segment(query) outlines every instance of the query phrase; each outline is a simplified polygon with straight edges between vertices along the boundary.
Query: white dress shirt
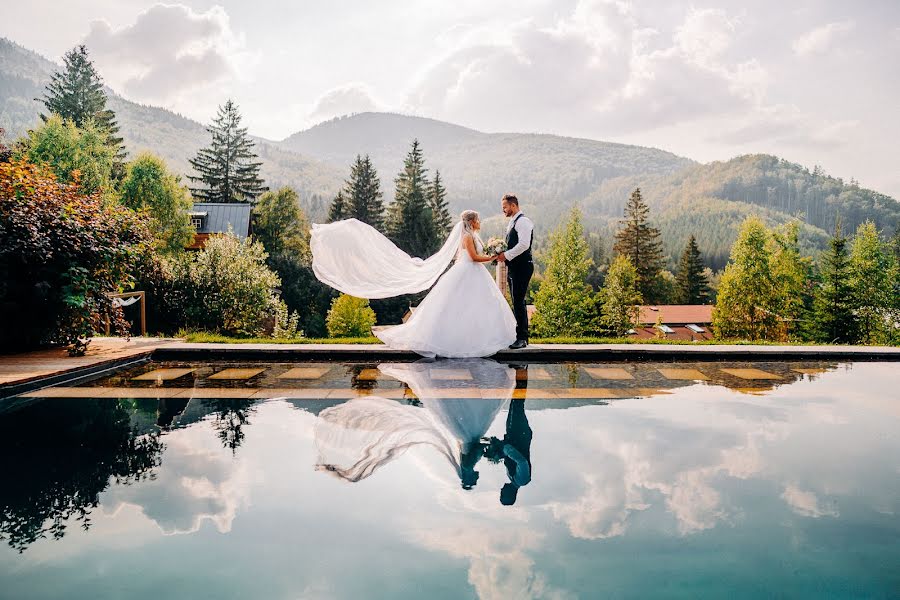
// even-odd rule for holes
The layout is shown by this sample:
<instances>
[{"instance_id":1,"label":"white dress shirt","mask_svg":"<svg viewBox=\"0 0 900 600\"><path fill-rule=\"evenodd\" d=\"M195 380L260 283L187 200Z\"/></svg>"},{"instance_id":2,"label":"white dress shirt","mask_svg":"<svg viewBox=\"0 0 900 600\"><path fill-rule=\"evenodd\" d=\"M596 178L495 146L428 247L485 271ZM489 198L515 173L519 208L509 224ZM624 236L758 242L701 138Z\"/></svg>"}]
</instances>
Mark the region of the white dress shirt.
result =
<instances>
[{"instance_id":1,"label":"white dress shirt","mask_svg":"<svg viewBox=\"0 0 900 600\"><path fill-rule=\"evenodd\" d=\"M523 214L518 213L509 223L507 227L507 234L515 224L515 228L518 235L518 243L513 247L504 252L506 260L510 260L514 259L526 251L530 246L534 224L528 217Z\"/></svg>"}]
</instances>

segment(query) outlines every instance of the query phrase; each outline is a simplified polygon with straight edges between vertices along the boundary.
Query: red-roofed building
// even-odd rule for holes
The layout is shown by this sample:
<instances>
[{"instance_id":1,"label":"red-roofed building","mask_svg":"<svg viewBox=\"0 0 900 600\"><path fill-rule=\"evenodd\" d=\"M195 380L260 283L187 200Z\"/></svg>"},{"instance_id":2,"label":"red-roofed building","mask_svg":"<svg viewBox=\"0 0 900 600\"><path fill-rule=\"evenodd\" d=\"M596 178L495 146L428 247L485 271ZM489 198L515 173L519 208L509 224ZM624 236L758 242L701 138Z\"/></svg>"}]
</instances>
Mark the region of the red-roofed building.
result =
<instances>
[{"instance_id":1,"label":"red-roofed building","mask_svg":"<svg viewBox=\"0 0 900 600\"><path fill-rule=\"evenodd\" d=\"M712 338L711 326L713 305L648 305L640 307L639 321L641 326L631 334L644 339L662 337L670 339L689 340L707 340Z\"/></svg>"}]
</instances>

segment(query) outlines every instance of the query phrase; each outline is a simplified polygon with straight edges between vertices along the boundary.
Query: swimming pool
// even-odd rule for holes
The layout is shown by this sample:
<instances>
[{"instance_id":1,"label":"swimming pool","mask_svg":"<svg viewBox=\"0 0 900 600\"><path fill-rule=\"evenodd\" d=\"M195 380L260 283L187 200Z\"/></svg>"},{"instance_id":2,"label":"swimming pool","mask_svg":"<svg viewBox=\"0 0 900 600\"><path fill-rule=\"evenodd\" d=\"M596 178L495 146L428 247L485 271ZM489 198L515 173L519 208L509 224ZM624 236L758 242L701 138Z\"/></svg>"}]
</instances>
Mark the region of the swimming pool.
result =
<instances>
[{"instance_id":1,"label":"swimming pool","mask_svg":"<svg viewBox=\"0 0 900 600\"><path fill-rule=\"evenodd\" d=\"M93 380L31 392L0 404L0 448L4 454L0 497L0 596L12 598L429 598L889 597L900 588L900 399L897 362L759 362L511 364L475 359L387 363L299 363L151 362Z\"/></svg>"}]
</instances>

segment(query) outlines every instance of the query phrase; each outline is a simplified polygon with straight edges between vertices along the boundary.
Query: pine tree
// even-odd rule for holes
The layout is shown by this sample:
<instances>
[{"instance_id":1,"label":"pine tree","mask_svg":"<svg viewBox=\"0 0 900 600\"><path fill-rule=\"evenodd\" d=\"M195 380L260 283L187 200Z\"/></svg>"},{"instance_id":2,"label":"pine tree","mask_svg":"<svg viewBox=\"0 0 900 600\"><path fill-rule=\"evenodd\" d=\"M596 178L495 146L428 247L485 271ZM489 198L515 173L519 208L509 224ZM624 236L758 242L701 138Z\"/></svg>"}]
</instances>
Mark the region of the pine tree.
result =
<instances>
[{"instance_id":1,"label":"pine tree","mask_svg":"<svg viewBox=\"0 0 900 600\"><path fill-rule=\"evenodd\" d=\"M706 267L702 260L700 251L693 233L689 238L688 242L680 259L676 281L676 291L677 301L682 304L707 304L709 300L709 283L705 273Z\"/></svg>"},{"instance_id":2,"label":"pine tree","mask_svg":"<svg viewBox=\"0 0 900 600\"><path fill-rule=\"evenodd\" d=\"M429 256L437 250L440 244L434 229L432 214L428 199L429 184L422 151L417 140L414 140L411 148L404 162L404 167L395 180L395 199L391 206L387 228L389 238L400 248L412 256L424 258Z\"/></svg>"},{"instance_id":3,"label":"pine tree","mask_svg":"<svg viewBox=\"0 0 900 600\"><path fill-rule=\"evenodd\" d=\"M639 289L646 302L654 303L658 301L655 280L663 266L662 246L659 229L652 227L648 224L649 208L643 200L640 189L636 188L632 193L625 207L624 218L620 223L623 227L616 234L615 252L628 257L638 274Z\"/></svg>"},{"instance_id":4,"label":"pine tree","mask_svg":"<svg viewBox=\"0 0 900 600\"><path fill-rule=\"evenodd\" d=\"M385 224L384 209L378 176L368 155L364 159L357 155L355 163L352 165L350 177L345 183L344 191L346 203L342 218L353 218L366 223L383 232Z\"/></svg>"},{"instance_id":5,"label":"pine tree","mask_svg":"<svg viewBox=\"0 0 900 600\"><path fill-rule=\"evenodd\" d=\"M85 45L78 45L64 55L64 70L52 75L43 99L35 99L42 102L48 111L74 123L79 128L83 127L88 121L92 121L106 132L106 144L115 149L117 162L121 164L125 156L125 151L122 138L118 136L119 128L113 111L107 108L107 97L103 87L103 82L90 59ZM46 122L50 115L40 114L41 119Z\"/></svg>"},{"instance_id":6,"label":"pine tree","mask_svg":"<svg viewBox=\"0 0 900 600\"><path fill-rule=\"evenodd\" d=\"M535 335L544 337L565 336L580 336L597 331L598 326L597 299L591 287L586 281L592 261L588 254L589 250L585 237L580 209L572 208L568 221L561 224L551 236L549 256L543 280L535 297L535 313L532 324Z\"/></svg>"},{"instance_id":7,"label":"pine tree","mask_svg":"<svg viewBox=\"0 0 900 600\"><path fill-rule=\"evenodd\" d=\"M212 136L211 146L199 150L195 158L188 161L200 176L189 176L190 181L199 182L202 186L190 190L195 198L209 202L251 202L268 189L258 175L261 163L254 160L258 157L253 151L254 144L247 134L247 128L240 127L241 117L236 104L230 98L224 106L219 107L217 116L207 130Z\"/></svg>"},{"instance_id":8,"label":"pine tree","mask_svg":"<svg viewBox=\"0 0 900 600\"><path fill-rule=\"evenodd\" d=\"M720 281L716 306L713 312L713 325L718 338L738 338L750 340L779 339L783 337L783 327L776 312L779 302L779 296L772 268L771 234L759 218L752 215L744 221L737 239L732 247L730 260Z\"/></svg>"},{"instance_id":9,"label":"pine tree","mask_svg":"<svg viewBox=\"0 0 900 600\"><path fill-rule=\"evenodd\" d=\"M432 213L434 221L434 225L438 239L444 239L449 233L453 224L446 198L446 191L441 180L440 171L436 170L434 179L429 190L429 203Z\"/></svg>"},{"instance_id":10,"label":"pine tree","mask_svg":"<svg viewBox=\"0 0 900 600\"><path fill-rule=\"evenodd\" d=\"M894 303L891 258L882 246L878 230L873 222L867 221L859 225L852 243L850 253L850 275L854 312L857 318L859 341L866 344L883 343L890 335L887 318Z\"/></svg>"},{"instance_id":11,"label":"pine tree","mask_svg":"<svg viewBox=\"0 0 900 600\"><path fill-rule=\"evenodd\" d=\"M347 201L343 194L343 189L337 193L329 208L328 217L328 222L334 222L342 220L348 217L349 210Z\"/></svg>"},{"instance_id":12,"label":"pine tree","mask_svg":"<svg viewBox=\"0 0 900 600\"><path fill-rule=\"evenodd\" d=\"M849 256L846 237L842 234L840 221L837 222L834 235L830 241L830 249L824 260L822 271L822 280L815 302L815 311L820 340L830 343L853 343L856 338L856 324L853 309Z\"/></svg>"},{"instance_id":13,"label":"pine tree","mask_svg":"<svg viewBox=\"0 0 900 600\"><path fill-rule=\"evenodd\" d=\"M775 231L772 236L772 249L771 266L777 293L777 304L775 310L781 319L788 338L795 340L809 340L814 336L814 328L810 317L813 309L813 299L810 283L813 279L812 259L801 255L799 244L799 222L791 221Z\"/></svg>"},{"instance_id":14,"label":"pine tree","mask_svg":"<svg viewBox=\"0 0 900 600\"><path fill-rule=\"evenodd\" d=\"M637 327L639 316L639 306L643 301L638 287L638 278L637 271L626 256L620 254L613 261L607 274L604 287L601 291L601 314L600 323L604 330L610 334L617 337L625 336L629 330Z\"/></svg>"}]
</instances>

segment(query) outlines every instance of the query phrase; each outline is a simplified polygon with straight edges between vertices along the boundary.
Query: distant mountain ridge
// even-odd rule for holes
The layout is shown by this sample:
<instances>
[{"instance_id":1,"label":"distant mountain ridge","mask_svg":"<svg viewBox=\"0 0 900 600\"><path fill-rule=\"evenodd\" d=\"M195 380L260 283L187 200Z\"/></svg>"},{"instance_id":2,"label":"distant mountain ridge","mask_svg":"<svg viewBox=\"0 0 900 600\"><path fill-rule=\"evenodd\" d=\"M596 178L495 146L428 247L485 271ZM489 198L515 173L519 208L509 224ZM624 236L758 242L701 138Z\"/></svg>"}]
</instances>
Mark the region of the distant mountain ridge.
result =
<instances>
[{"instance_id":1,"label":"distant mountain ridge","mask_svg":"<svg viewBox=\"0 0 900 600\"><path fill-rule=\"evenodd\" d=\"M570 206L578 204L584 209L587 228L603 232L608 246L626 199L635 187L641 187L652 211L651 217L662 230L666 250L675 261L689 233L695 233L707 260L717 268L723 266L740 222L747 214L759 213L773 225L797 218L803 221L804 242L811 251L824 247L838 215L849 233L864 219L871 219L889 235L900 222L900 204L895 199L770 155L745 156L704 165L659 149L543 134L487 133L425 117L369 112L332 119L276 142L255 137L262 164L262 175L272 189L288 184L297 190L313 221L324 220L327 204L342 185L356 154L370 154L379 174L386 203L392 201L394 181L413 138L420 139L430 173L440 169L453 211L469 207L483 212L489 234L499 230L498 202L503 193L515 192L537 224L540 244ZM130 102L109 90L110 106L116 113L131 157L146 149L162 156L176 173L190 174L189 159L210 140L204 125L168 110ZM0 38L0 123L13 139L37 124L45 84L58 65L4 38Z\"/></svg>"}]
</instances>

